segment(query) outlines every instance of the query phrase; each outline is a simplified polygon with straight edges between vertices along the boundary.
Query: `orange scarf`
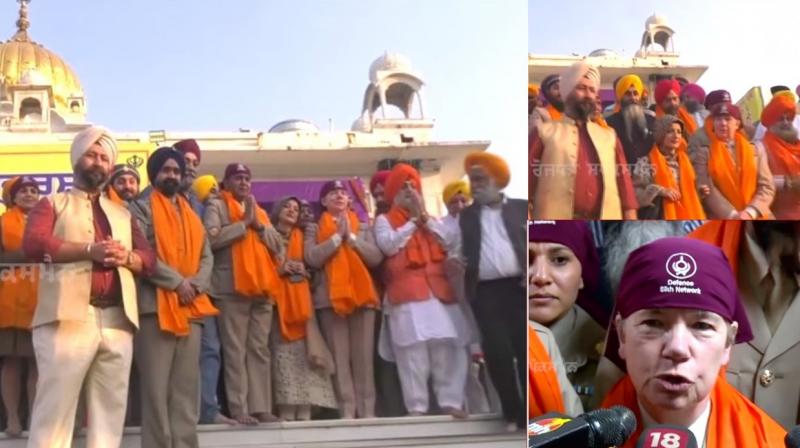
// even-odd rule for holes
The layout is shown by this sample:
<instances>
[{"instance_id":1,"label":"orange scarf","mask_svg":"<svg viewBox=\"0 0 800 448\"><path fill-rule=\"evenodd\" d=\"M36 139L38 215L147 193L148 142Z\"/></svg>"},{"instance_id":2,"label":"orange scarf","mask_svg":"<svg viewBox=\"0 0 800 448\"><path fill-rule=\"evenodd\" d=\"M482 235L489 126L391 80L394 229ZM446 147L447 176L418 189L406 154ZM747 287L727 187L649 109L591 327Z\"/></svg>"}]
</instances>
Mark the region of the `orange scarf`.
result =
<instances>
[{"instance_id":1,"label":"orange scarf","mask_svg":"<svg viewBox=\"0 0 800 448\"><path fill-rule=\"evenodd\" d=\"M120 205L127 206L125 202L118 194L113 187L109 185L107 188L107 195L108 197L111 201Z\"/></svg>"},{"instance_id":2,"label":"orange scarf","mask_svg":"<svg viewBox=\"0 0 800 448\"><path fill-rule=\"evenodd\" d=\"M325 264L325 268L331 305L336 313L341 316L346 316L352 313L356 308L365 306L378 307L378 300L371 276L356 250L347 244L342 244ZM326 211L322 213L319 224L319 231L317 237L317 243L325 242L338 232L334 216ZM347 211L351 231L358 231L360 223L356 214L351 211Z\"/></svg>"},{"instance_id":3,"label":"orange scarf","mask_svg":"<svg viewBox=\"0 0 800 448\"><path fill-rule=\"evenodd\" d=\"M703 241L721 248L728 260L735 275L738 275L739 248L742 241L745 222L738 220L713 220L706 223L689 234L688 237Z\"/></svg>"},{"instance_id":4,"label":"orange scarf","mask_svg":"<svg viewBox=\"0 0 800 448\"><path fill-rule=\"evenodd\" d=\"M592 119L594 123L606 129L610 128L606 121L602 115L599 115Z\"/></svg>"},{"instance_id":5,"label":"orange scarf","mask_svg":"<svg viewBox=\"0 0 800 448\"><path fill-rule=\"evenodd\" d=\"M704 127L710 141L708 162L710 175L714 183L726 199L738 210L743 210L754 196L757 186L757 169L755 159L755 149L744 134L737 131L735 138L736 161L734 162L726 143L718 138L713 131L713 122L710 118L706 120Z\"/></svg>"},{"instance_id":6,"label":"orange scarf","mask_svg":"<svg viewBox=\"0 0 800 448\"><path fill-rule=\"evenodd\" d=\"M800 142L791 144L773 134L772 132L767 131L763 139L764 145L767 151L770 163L770 167L775 174L787 174L800 175Z\"/></svg>"},{"instance_id":7,"label":"orange scarf","mask_svg":"<svg viewBox=\"0 0 800 448\"><path fill-rule=\"evenodd\" d=\"M267 248L261 240L257 231L248 227L243 239L233 244L232 249L234 288L236 292L246 297L254 298L259 297L268 297L275 298L280 292L280 282L274 262ZM226 203L232 224L244 219L244 208L229 191L222 191L221 196ZM260 207L256 205L256 216L259 223L265 226L271 226L267 213Z\"/></svg>"},{"instance_id":8,"label":"orange scarf","mask_svg":"<svg viewBox=\"0 0 800 448\"><path fill-rule=\"evenodd\" d=\"M203 248L205 231L201 222L186 199L179 195L176 196L177 210L174 202L154 188L150 197L157 254L159 260L171 267L184 277L192 277L198 273ZM190 335L190 321L219 314L218 310L211 304L209 297L205 294L200 294L191 304L184 306L179 303L177 292L157 287L157 311L161 330L180 336Z\"/></svg>"},{"instance_id":9,"label":"orange scarf","mask_svg":"<svg viewBox=\"0 0 800 448\"><path fill-rule=\"evenodd\" d=\"M679 147L676 152L679 169L680 186L678 186L672 173L667 164L666 158L659 150L655 144L650 151L650 161L655 169L654 182L663 187L679 191L681 195L681 201L673 201L663 197L664 220L679 220L690 219L705 220L706 216L700 201L695 185L695 173L686 151Z\"/></svg>"},{"instance_id":10,"label":"orange scarf","mask_svg":"<svg viewBox=\"0 0 800 448\"><path fill-rule=\"evenodd\" d=\"M311 317L312 311L310 289L307 279L294 283L289 280L289 276L282 276L279 291L275 298L278 311L281 333L284 339L288 341L296 341L304 338L306 334L306 323ZM302 261L304 256L303 233L299 228L293 228L290 234L287 251L287 260Z\"/></svg>"},{"instance_id":11,"label":"orange scarf","mask_svg":"<svg viewBox=\"0 0 800 448\"><path fill-rule=\"evenodd\" d=\"M550 116L552 121L556 121L561 120L562 116L562 112L561 112L551 104L547 104L546 109Z\"/></svg>"},{"instance_id":12,"label":"orange scarf","mask_svg":"<svg viewBox=\"0 0 800 448\"><path fill-rule=\"evenodd\" d=\"M544 346L533 328L529 323L528 328L528 354L529 386L528 391L529 419L551 412L565 413L565 408L556 371L551 359Z\"/></svg>"},{"instance_id":13,"label":"orange scarf","mask_svg":"<svg viewBox=\"0 0 800 448\"><path fill-rule=\"evenodd\" d=\"M708 424L705 446L709 448L750 447L760 447L773 448L784 447L784 438L787 432L763 411L726 382L724 375L720 375L710 395L711 401L711 409ZM604 400L601 407L606 408L621 404L635 412L638 424L635 432L622 448L634 448L643 430L641 413L634 387L629 376L627 375L613 387Z\"/></svg>"},{"instance_id":14,"label":"orange scarf","mask_svg":"<svg viewBox=\"0 0 800 448\"><path fill-rule=\"evenodd\" d=\"M426 228L422 228L418 227L405 247L409 268L417 268L425 266L428 261L439 262L443 261L446 257L444 250L435 235ZM406 224L409 220L409 216L406 210L395 205L394 204L386 216L393 229L397 229ZM423 251L423 245L427 245L428 251ZM426 258L426 253L429 254L429 259Z\"/></svg>"},{"instance_id":15,"label":"orange scarf","mask_svg":"<svg viewBox=\"0 0 800 448\"><path fill-rule=\"evenodd\" d=\"M39 267L28 266L23 268L4 267L0 269L0 311L0 328L9 328L30 329L33 316L37 303ZM2 247L5 252L15 252L21 250L26 222L26 215L18 206L13 206L0 217L0 226L2 230Z\"/></svg>"}]
</instances>

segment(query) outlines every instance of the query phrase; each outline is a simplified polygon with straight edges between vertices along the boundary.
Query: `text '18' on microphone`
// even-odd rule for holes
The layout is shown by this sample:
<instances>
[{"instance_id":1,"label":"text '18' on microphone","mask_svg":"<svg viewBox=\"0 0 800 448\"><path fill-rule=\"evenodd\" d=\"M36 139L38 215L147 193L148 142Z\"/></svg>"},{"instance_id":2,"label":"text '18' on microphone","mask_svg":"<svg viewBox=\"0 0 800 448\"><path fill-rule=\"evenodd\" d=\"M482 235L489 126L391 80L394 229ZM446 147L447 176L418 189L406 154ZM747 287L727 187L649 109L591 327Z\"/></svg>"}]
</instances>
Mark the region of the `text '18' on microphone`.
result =
<instances>
[{"instance_id":1,"label":"text '18' on microphone","mask_svg":"<svg viewBox=\"0 0 800 448\"><path fill-rule=\"evenodd\" d=\"M636 448L698 448L698 444L694 435L688 428L674 425L661 424L651 426L644 429L637 442Z\"/></svg>"},{"instance_id":2,"label":"text '18' on microphone","mask_svg":"<svg viewBox=\"0 0 800 448\"><path fill-rule=\"evenodd\" d=\"M623 445L635 430L637 423L634 413L629 409L623 406L616 406L609 409L598 409L573 418L562 414L554 413L548 413L529 422L528 431L529 440L528 444L529 448L604 448Z\"/></svg>"}]
</instances>

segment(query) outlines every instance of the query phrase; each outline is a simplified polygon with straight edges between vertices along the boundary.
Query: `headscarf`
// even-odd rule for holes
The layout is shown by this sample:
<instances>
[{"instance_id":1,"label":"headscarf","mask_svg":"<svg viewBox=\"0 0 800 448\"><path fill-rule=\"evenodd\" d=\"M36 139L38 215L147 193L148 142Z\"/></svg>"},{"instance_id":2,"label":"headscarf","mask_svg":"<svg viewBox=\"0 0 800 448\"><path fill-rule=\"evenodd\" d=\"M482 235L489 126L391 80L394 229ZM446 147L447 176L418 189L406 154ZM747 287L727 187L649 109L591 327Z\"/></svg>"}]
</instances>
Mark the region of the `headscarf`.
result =
<instances>
[{"instance_id":1,"label":"headscarf","mask_svg":"<svg viewBox=\"0 0 800 448\"><path fill-rule=\"evenodd\" d=\"M298 223L300 215L300 210L302 207L302 202L298 197L294 196L284 196L274 203L270 211L269 219L276 227L279 222L279 216L286 203L292 200L296 201L298 204ZM297 224L295 222L295 227Z\"/></svg>"},{"instance_id":2,"label":"headscarf","mask_svg":"<svg viewBox=\"0 0 800 448\"><path fill-rule=\"evenodd\" d=\"M581 265L581 275L584 286L578 293L576 304L586 311L593 319L603 327L607 326L610 316L599 301L597 295L599 291L601 275L600 270L600 261L589 226L585 221L562 220L560 221L531 221L528 229L530 242L548 242L561 244L569 248L578 259Z\"/></svg>"},{"instance_id":3,"label":"headscarf","mask_svg":"<svg viewBox=\"0 0 800 448\"><path fill-rule=\"evenodd\" d=\"M451 182L444 187L442 195L444 203L448 205L455 195L459 194L463 195L467 199L471 199L471 193L469 183L463 180L459 180L457 181Z\"/></svg>"},{"instance_id":4,"label":"headscarf","mask_svg":"<svg viewBox=\"0 0 800 448\"><path fill-rule=\"evenodd\" d=\"M102 149L106 152L111 164L115 164L118 153L117 145L116 141L108 129L98 126L90 126L79 132L74 138L70 148L71 164L74 167L85 152L96 143L100 145Z\"/></svg>"},{"instance_id":5,"label":"headscarf","mask_svg":"<svg viewBox=\"0 0 800 448\"><path fill-rule=\"evenodd\" d=\"M173 147L160 147L151 154L147 162L147 168L148 178L151 184L153 183L158 173L166 162L167 160L171 159L175 160L179 167L182 178L185 174L185 160L182 153Z\"/></svg>"},{"instance_id":6,"label":"headscarf","mask_svg":"<svg viewBox=\"0 0 800 448\"><path fill-rule=\"evenodd\" d=\"M491 153L480 151L469 153L465 158L464 163L464 168L467 172L474 166L480 166L485 169L494 180L499 190L504 188L510 183L510 171L507 162L499 156Z\"/></svg>"},{"instance_id":7,"label":"headscarf","mask_svg":"<svg viewBox=\"0 0 800 448\"><path fill-rule=\"evenodd\" d=\"M635 88L639 95L643 94L644 86L639 76L633 74L629 74L619 78L615 86L615 92L617 101L620 102L625 95L631 87Z\"/></svg>"},{"instance_id":8,"label":"headscarf","mask_svg":"<svg viewBox=\"0 0 800 448\"><path fill-rule=\"evenodd\" d=\"M571 66L563 76L561 80L561 88L562 96L565 97L571 93L580 80L584 78L590 81L595 86L596 90L599 90L600 82L600 75L598 69L594 66L582 60L575 63Z\"/></svg>"}]
</instances>

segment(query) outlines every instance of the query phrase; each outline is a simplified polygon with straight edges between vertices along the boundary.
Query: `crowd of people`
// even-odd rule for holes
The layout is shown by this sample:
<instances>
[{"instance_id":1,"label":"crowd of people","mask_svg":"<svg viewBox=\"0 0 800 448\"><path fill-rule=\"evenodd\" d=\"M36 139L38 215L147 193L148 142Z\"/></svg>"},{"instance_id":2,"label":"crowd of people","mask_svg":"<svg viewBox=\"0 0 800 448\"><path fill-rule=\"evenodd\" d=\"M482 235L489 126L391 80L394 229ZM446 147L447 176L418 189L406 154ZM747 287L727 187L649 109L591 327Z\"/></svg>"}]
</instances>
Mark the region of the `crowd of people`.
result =
<instances>
[{"instance_id":1,"label":"crowd of people","mask_svg":"<svg viewBox=\"0 0 800 448\"><path fill-rule=\"evenodd\" d=\"M659 80L652 93L653 104L649 106L651 96L641 79L634 73L619 77L614 83L615 103L604 110L598 95L601 83L599 69L581 60L562 73L547 76L540 85L529 85L529 190L530 212L533 219L676 219L681 220L724 219L769 219L788 220L800 218L800 119L796 95L786 86L771 87L772 96L756 123L747 120L727 90L715 90L706 94L703 88L682 78Z\"/></svg>"},{"instance_id":2,"label":"crowd of people","mask_svg":"<svg viewBox=\"0 0 800 448\"><path fill-rule=\"evenodd\" d=\"M699 222L655 221L533 221L529 228L529 418L534 419L551 411L575 416L592 410L622 405L632 410L639 425L624 447L635 447L643 429L651 425L676 425L691 431L699 446L716 447L744 446L783 447L785 433L800 423L800 386L797 320L800 305L795 298L800 291L800 226L799 222L723 220Z\"/></svg>"},{"instance_id":3,"label":"crowd of people","mask_svg":"<svg viewBox=\"0 0 800 448\"><path fill-rule=\"evenodd\" d=\"M142 447L198 447L197 424L257 425L261 423L328 418L366 418L437 413L463 419L470 414L501 411L510 432L526 427L525 372L525 227L527 202L502 193L510 179L509 165L499 156L482 152L470 153L463 162L468 182L456 179L443 190L448 217L431 217L424 202L420 172L404 162L374 175L370 184L377 214L365 222L354 212L345 181L331 180L322 185L318 199L323 212L315 217L309 198L282 197L267 212L251 193L252 171L242 163L229 163L221 179L201 174L202 151L195 140L184 140L151 152L145 165L149 186L141 190L141 174L133 167L117 163L117 142L106 128L91 126L76 134L70 150L75 182L72 189L41 198L36 180L20 175L2 185L7 212L0 218L0 355L5 434L16 437L28 428L28 447L69 447L75 431L86 427L87 447L119 447L124 425L141 426Z\"/></svg>"}]
</instances>

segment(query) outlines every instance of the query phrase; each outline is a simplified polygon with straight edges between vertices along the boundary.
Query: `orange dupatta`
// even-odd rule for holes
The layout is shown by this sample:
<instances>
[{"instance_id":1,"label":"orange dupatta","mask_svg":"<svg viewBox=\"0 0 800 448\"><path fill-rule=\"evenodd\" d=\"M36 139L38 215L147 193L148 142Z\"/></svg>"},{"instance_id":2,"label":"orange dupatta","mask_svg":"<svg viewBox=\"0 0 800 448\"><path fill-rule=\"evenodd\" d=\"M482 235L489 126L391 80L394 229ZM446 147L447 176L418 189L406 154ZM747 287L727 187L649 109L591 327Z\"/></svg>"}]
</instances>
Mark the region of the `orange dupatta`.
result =
<instances>
[{"instance_id":1,"label":"orange dupatta","mask_svg":"<svg viewBox=\"0 0 800 448\"><path fill-rule=\"evenodd\" d=\"M425 228L418 227L405 247L406 251L406 257L409 262L408 267L413 268L418 268L426 265L428 261L439 262L445 260L446 255L437 238L429 231ZM395 205L394 204L386 216L393 229L401 227L409 221L409 216L407 211ZM430 256L430 260L426 259L423 249L423 245L427 245Z\"/></svg>"},{"instance_id":2,"label":"orange dupatta","mask_svg":"<svg viewBox=\"0 0 800 448\"><path fill-rule=\"evenodd\" d=\"M551 120L556 121L560 120L562 117L562 112L561 112L551 104L547 104L546 109L548 112L551 118Z\"/></svg>"},{"instance_id":3,"label":"orange dupatta","mask_svg":"<svg viewBox=\"0 0 800 448\"><path fill-rule=\"evenodd\" d=\"M0 328L16 328L29 330L37 303L39 268L32 266L25 267L8 267L0 268L0 322ZM21 250L26 222L26 215L19 207L13 206L0 217L0 223L3 252L13 252Z\"/></svg>"},{"instance_id":4,"label":"orange dupatta","mask_svg":"<svg viewBox=\"0 0 800 448\"><path fill-rule=\"evenodd\" d=\"M716 186L727 200L738 210L743 210L754 196L757 186L757 169L755 159L755 150L743 133L737 131L735 138L736 161L733 160L725 142L721 140L713 133L713 120L707 118L704 127L710 141L708 162L709 174Z\"/></svg>"},{"instance_id":5,"label":"orange dupatta","mask_svg":"<svg viewBox=\"0 0 800 448\"><path fill-rule=\"evenodd\" d=\"M743 235L745 222L740 220L712 220L704 224L689 234L688 237L703 241L721 248L721 249L728 259L734 274L738 276L738 270L739 250Z\"/></svg>"},{"instance_id":6,"label":"orange dupatta","mask_svg":"<svg viewBox=\"0 0 800 448\"><path fill-rule=\"evenodd\" d=\"M190 277L198 273L204 241L205 230L201 222L186 199L176 194L176 204L160 192L154 189L150 197L157 254L159 260L171 267L184 277ZM206 294L199 294L192 303L184 306L179 303L177 292L157 287L157 309L160 329L178 336L186 336L190 334L190 321L220 314Z\"/></svg>"},{"instance_id":7,"label":"orange dupatta","mask_svg":"<svg viewBox=\"0 0 800 448\"><path fill-rule=\"evenodd\" d=\"M533 328L529 323L528 328L528 389L529 419L551 412L565 413L565 408L560 387L552 361L544 346Z\"/></svg>"},{"instance_id":8,"label":"orange dupatta","mask_svg":"<svg viewBox=\"0 0 800 448\"><path fill-rule=\"evenodd\" d=\"M270 297L275 298L280 292L280 282L274 262L268 250L259 237L258 231L248 228L243 239L236 242L232 246L234 288L237 293L250 298L261 297ZM232 224L241 221L244 217L244 208L230 192L222 190L221 195L227 206ZM260 206L256 205L256 215L258 222L265 226L271 225L268 215Z\"/></svg>"},{"instance_id":9,"label":"orange dupatta","mask_svg":"<svg viewBox=\"0 0 800 448\"><path fill-rule=\"evenodd\" d=\"M342 244L325 264L325 268L331 305L336 313L341 316L346 316L352 313L356 308L366 306L378 307L378 301L372 279L368 270L355 249L346 244ZM317 243L325 242L338 232L334 216L326 211L322 213L319 223L319 231L317 237ZM349 210L346 215L349 222L351 231L359 229L360 223L356 214Z\"/></svg>"},{"instance_id":10,"label":"orange dupatta","mask_svg":"<svg viewBox=\"0 0 800 448\"><path fill-rule=\"evenodd\" d=\"M107 195L109 199L113 202L127 207L126 203L125 202L118 194L110 184L107 188Z\"/></svg>"},{"instance_id":11,"label":"orange dupatta","mask_svg":"<svg viewBox=\"0 0 800 448\"><path fill-rule=\"evenodd\" d=\"M727 383L723 374L719 374L714 389L710 392L711 407L705 444L706 448L752 447L783 448L786 431L763 411L734 388ZM635 390L629 375L625 375L610 391L601 404L601 408L609 408L616 405L626 406L635 413L638 422L636 431L621 448L634 448L642 432L642 418Z\"/></svg>"},{"instance_id":12,"label":"orange dupatta","mask_svg":"<svg viewBox=\"0 0 800 448\"><path fill-rule=\"evenodd\" d=\"M778 172L788 174L800 175L800 142L791 144L773 134L772 132L767 131L763 139L763 143L767 151L773 172Z\"/></svg>"},{"instance_id":13,"label":"orange dupatta","mask_svg":"<svg viewBox=\"0 0 800 448\"><path fill-rule=\"evenodd\" d=\"M281 286L275 298L278 311L281 333L284 339L288 341L296 341L304 338L306 334L306 323L311 317L312 311L310 289L308 280L304 279L300 282L291 282L288 276L280 276ZM290 234L287 251L287 260L303 261L303 232L297 228L293 228Z\"/></svg>"},{"instance_id":14,"label":"orange dupatta","mask_svg":"<svg viewBox=\"0 0 800 448\"><path fill-rule=\"evenodd\" d=\"M695 187L696 176L686 151L679 147L676 152L679 168L679 174L680 186L678 186L663 154L659 150L655 144L649 154L650 160L655 169L654 182L663 187L679 191L681 195L680 201L673 201L663 197L664 220L677 220L688 219L705 220L706 216Z\"/></svg>"}]
</instances>

